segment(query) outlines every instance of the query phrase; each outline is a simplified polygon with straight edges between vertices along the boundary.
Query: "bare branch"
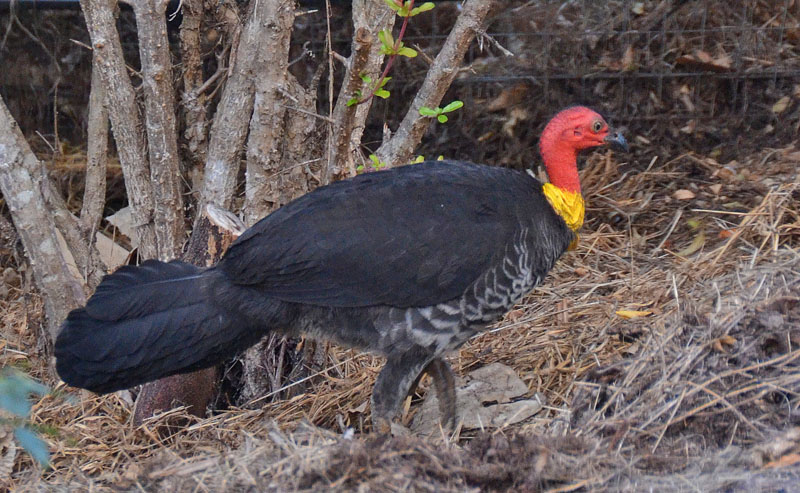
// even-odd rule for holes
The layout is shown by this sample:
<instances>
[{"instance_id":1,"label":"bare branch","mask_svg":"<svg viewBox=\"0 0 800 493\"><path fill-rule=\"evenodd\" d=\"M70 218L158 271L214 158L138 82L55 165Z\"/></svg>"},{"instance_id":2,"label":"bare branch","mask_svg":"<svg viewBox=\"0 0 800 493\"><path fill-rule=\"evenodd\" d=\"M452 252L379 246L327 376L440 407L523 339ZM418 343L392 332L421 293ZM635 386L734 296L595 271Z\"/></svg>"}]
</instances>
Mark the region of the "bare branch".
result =
<instances>
[{"instance_id":1,"label":"bare branch","mask_svg":"<svg viewBox=\"0 0 800 493\"><path fill-rule=\"evenodd\" d=\"M155 230L160 260L172 260L181 253L186 234L177 143L177 130L175 118L175 101L172 83L171 63L166 27L166 0L135 0L133 4L137 25L145 102L146 129L150 162L150 174L155 206L154 212Z\"/></svg>"},{"instance_id":2,"label":"bare branch","mask_svg":"<svg viewBox=\"0 0 800 493\"><path fill-rule=\"evenodd\" d=\"M69 211L66 203L51 181L43 177L43 183L41 187L46 204L58 230L65 242L73 261L83 280L88 286L93 287L98 285L102 277L106 272L106 265L102 262L100 254L95 248L94 239L88 242L81 227L80 220Z\"/></svg>"},{"instance_id":3,"label":"bare branch","mask_svg":"<svg viewBox=\"0 0 800 493\"><path fill-rule=\"evenodd\" d=\"M14 224L32 264L36 282L44 297L48 331L51 340L56 336L60 323L70 310L85 302L85 295L81 284L70 271L64 253L60 248L53 217L47 209L42 191L47 185L42 172L42 165L33 153L1 97L0 99L0 189L11 213Z\"/></svg>"},{"instance_id":4,"label":"bare branch","mask_svg":"<svg viewBox=\"0 0 800 493\"><path fill-rule=\"evenodd\" d=\"M276 200L268 191L270 185L268 177L274 174L282 165L282 150L280 144L284 131L284 119L286 108L281 90L286 87L288 79L289 48L294 16L294 0L261 0L265 5L269 22L262 28L271 41L270 49L256 51L255 66L260 69L255 88L255 102L250 127L247 149L247 178L245 196L245 223L251 225L268 213Z\"/></svg>"},{"instance_id":5,"label":"bare branch","mask_svg":"<svg viewBox=\"0 0 800 493\"><path fill-rule=\"evenodd\" d=\"M154 220L154 206L149 167L145 150L146 146L134 90L127 72L113 10L112 0L80 0L92 43L92 47L96 54L101 77L105 86L108 104L115 109L109 114L125 180L126 190L134 219L141 253L147 258L158 257Z\"/></svg>"},{"instance_id":6,"label":"bare branch","mask_svg":"<svg viewBox=\"0 0 800 493\"><path fill-rule=\"evenodd\" d=\"M230 73L224 88L211 129L203 187L198 210L204 210L206 204L214 204L226 209L231 208L239 167L239 159L242 152L249 124L249 117L253 112L254 92L253 65L257 52L269 50L268 30L262 28L269 20L269 2L257 1L250 3L250 14L232 50Z\"/></svg>"},{"instance_id":7,"label":"bare branch","mask_svg":"<svg viewBox=\"0 0 800 493\"><path fill-rule=\"evenodd\" d=\"M99 62L96 55L93 59L93 65L88 114L88 137L86 175L82 208L80 214L80 228L87 243L90 247L94 245L94 234L102 218L105 203L106 187L106 174L108 158L108 110L106 104L106 97L98 66Z\"/></svg>"},{"instance_id":8,"label":"bare branch","mask_svg":"<svg viewBox=\"0 0 800 493\"><path fill-rule=\"evenodd\" d=\"M412 157L414 150L421 140L432 119L420 115L419 110L423 105L432 108L438 107L447 90L458 73L458 68L470 43L477 33L482 32L485 28L485 22L491 10L499 4L499 0L467 0L450 34L427 74L426 78L399 127L392 138L381 146L376 153L380 160L392 166L406 164Z\"/></svg>"},{"instance_id":9,"label":"bare branch","mask_svg":"<svg viewBox=\"0 0 800 493\"><path fill-rule=\"evenodd\" d=\"M193 167L199 167L204 163L207 153L207 146L206 133L207 127L205 85L203 78L203 59L201 51L201 28L203 16L203 0L183 0L183 16L180 29L181 47L183 71L183 82L182 109L184 113L185 127L184 134L188 151L188 158L191 162Z\"/></svg>"}]
</instances>

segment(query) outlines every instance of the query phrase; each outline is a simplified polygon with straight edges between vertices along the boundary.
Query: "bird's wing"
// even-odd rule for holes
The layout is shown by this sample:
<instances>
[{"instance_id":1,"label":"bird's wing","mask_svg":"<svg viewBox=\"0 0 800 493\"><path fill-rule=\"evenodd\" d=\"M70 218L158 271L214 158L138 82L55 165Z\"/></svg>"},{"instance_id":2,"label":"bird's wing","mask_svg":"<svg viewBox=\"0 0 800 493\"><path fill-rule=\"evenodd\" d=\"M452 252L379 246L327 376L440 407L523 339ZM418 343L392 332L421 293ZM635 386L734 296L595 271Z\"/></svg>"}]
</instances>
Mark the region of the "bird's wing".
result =
<instances>
[{"instance_id":1,"label":"bird's wing","mask_svg":"<svg viewBox=\"0 0 800 493\"><path fill-rule=\"evenodd\" d=\"M377 305L407 306L427 306L456 298L501 256L519 224L521 212L547 215L546 220L558 220L543 196L540 183L525 175L504 169L454 162L430 162L363 175L319 189L292 202L257 223L233 244L219 265L233 283L251 286L266 296L291 302L346 307Z\"/></svg>"}]
</instances>

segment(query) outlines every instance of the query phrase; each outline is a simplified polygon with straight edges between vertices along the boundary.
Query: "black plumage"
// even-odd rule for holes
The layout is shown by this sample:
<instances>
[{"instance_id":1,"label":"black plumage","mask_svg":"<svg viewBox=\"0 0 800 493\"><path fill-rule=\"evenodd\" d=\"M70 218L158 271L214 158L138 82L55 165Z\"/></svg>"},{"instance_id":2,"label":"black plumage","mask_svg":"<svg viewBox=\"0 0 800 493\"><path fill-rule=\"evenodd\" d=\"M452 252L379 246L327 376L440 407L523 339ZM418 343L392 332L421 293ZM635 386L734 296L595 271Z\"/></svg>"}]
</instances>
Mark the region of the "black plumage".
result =
<instances>
[{"instance_id":1,"label":"black plumage","mask_svg":"<svg viewBox=\"0 0 800 493\"><path fill-rule=\"evenodd\" d=\"M427 368L436 377L437 389L452 398L452 374L441 356L498 319L542 279L575 236L545 198L541 183L527 174L500 168L450 161L436 161L368 173L318 189L290 203L258 222L236 241L217 265L205 270L184 263L148 261L137 267L124 267L106 277L86 306L70 313L55 344L58 374L69 384L99 392L114 391L168 375L210 366L253 344L268 332L303 333L386 355L388 361L373 390L373 419L391 419L420 373Z\"/></svg>"}]
</instances>

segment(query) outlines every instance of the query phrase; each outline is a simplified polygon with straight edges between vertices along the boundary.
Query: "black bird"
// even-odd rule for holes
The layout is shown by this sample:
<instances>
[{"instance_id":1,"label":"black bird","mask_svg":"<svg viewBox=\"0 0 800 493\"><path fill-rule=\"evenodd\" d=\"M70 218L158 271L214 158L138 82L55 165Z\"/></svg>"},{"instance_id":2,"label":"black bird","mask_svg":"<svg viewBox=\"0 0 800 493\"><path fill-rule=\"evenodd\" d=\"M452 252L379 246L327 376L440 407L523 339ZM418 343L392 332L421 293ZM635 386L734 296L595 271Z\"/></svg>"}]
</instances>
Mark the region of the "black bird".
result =
<instances>
[{"instance_id":1,"label":"black bird","mask_svg":"<svg viewBox=\"0 0 800 493\"><path fill-rule=\"evenodd\" d=\"M451 161L433 161L365 174L320 188L280 208L243 233L214 268L201 268L181 262L146 261L139 266L126 266L105 277L85 307L70 312L55 343L56 369L65 383L104 394L174 374L209 367L258 342L267 332L301 333L384 355L387 359L372 393L372 422L385 431L420 375L428 370L439 394L444 425L451 424L456 412L452 371L442 356L498 320L543 279L576 236L584 211L575 159L579 150L612 143L626 148L624 137L611 131L601 116L585 107L571 107L555 116L542 133L540 148L551 182L544 185L528 174L501 168Z\"/></svg>"}]
</instances>

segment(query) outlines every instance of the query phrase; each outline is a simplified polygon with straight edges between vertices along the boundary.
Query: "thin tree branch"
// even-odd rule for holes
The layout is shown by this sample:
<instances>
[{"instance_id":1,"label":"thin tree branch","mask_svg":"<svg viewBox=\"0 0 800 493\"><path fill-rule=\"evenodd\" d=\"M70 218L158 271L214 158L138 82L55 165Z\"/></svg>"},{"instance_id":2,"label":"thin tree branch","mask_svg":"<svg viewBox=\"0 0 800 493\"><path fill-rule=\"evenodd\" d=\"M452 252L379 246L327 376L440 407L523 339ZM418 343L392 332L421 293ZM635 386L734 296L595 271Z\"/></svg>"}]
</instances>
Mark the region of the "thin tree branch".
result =
<instances>
[{"instance_id":1,"label":"thin tree branch","mask_svg":"<svg viewBox=\"0 0 800 493\"><path fill-rule=\"evenodd\" d=\"M184 135L188 151L188 157L193 167L199 167L204 163L207 155L208 143L206 136L207 125L206 112L206 100L205 91L222 73L219 69L207 82L203 82L203 59L201 51L201 29L203 17L203 0L183 0L183 17L180 28L181 48L183 71L183 82L182 107L185 123Z\"/></svg>"},{"instance_id":2,"label":"thin tree branch","mask_svg":"<svg viewBox=\"0 0 800 493\"><path fill-rule=\"evenodd\" d=\"M255 68L259 74L256 81L254 109L250 122L249 138L247 144L247 179L245 191L245 223L251 225L268 213L276 199L268 193L269 181L266 179L282 166L282 152L280 143L284 134L285 97L281 92L288 82L289 49L294 18L294 0L258 0L265 4L267 18L269 22L262 28L271 41L269 50L256 50Z\"/></svg>"},{"instance_id":3,"label":"thin tree branch","mask_svg":"<svg viewBox=\"0 0 800 493\"><path fill-rule=\"evenodd\" d=\"M467 0L451 32L429 70L427 76L394 136L382 145L376 153L380 160L392 166L406 164L412 157L414 150L421 140L432 119L419 115L419 110L423 105L432 108L438 107L447 90L458 73L458 68L470 43L477 33L485 30L485 22L491 10L499 4L499 0Z\"/></svg>"},{"instance_id":4,"label":"thin tree branch","mask_svg":"<svg viewBox=\"0 0 800 493\"><path fill-rule=\"evenodd\" d=\"M161 260L172 260L181 253L186 233L177 142L177 128L175 118L175 101L172 83L171 63L166 27L166 0L137 0L132 3L136 19L143 81L145 115L150 167L150 176L153 193L155 231L158 249L158 255Z\"/></svg>"},{"instance_id":5,"label":"thin tree branch","mask_svg":"<svg viewBox=\"0 0 800 493\"><path fill-rule=\"evenodd\" d=\"M254 84L253 67L257 52L271 49L267 32L263 27L269 20L269 2L256 1L250 3L250 12L243 28L235 38L228 77L210 131L210 137L203 186L198 210L204 210L206 204L214 204L225 209L231 209L239 166L239 160L242 153L253 108L254 96Z\"/></svg>"},{"instance_id":6,"label":"thin tree branch","mask_svg":"<svg viewBox=\"0 0 800 493\"><path fill-rule=\"evenodd\" d=\"M353 106L347 106L347 103L363 85L360 75L364 74L375 80L385 56L380 53L380 43L376 41L380 31L385 29L392 30L396 17L393 12L380 2L375 2L368 0L354 0L352 5L354 28L353 47L344 79L345 83L339 93L332 117L334 121L333 142L328 144L332 151L330 164L326 169L325 184L335 179L355 175L355 155L359 146L368 114L372 104L372 100Z\"/></svg>"},{"instance_id":7,"label":"thin tree branch","mask_svg":"<svg viewBox=\"0 0 800 493\"><path fill-rule=\"evenodd\" d=\"M139 242L140 253L147 258L153 258L158 256L154 219L154 202L146 151L145 139L134 90L126 67L111 0L80 0L92 43L92 47L98 58L98 67L106 90L107 102L114 110L109 114L125 180L126 190Z\"/></svg>"},{"instance_id":8,"label":"thin tree branch","mask_svg":"<svg viewBox=\"0 0 800 493\"><path fill-rule=\"evenodd\" d=\"M94 235L100 223L104 209L106 192L106 176L108 157L108 135L109 129L105 90L101 79L98 58L94 55L89 103L87 132L88 136L86 173L83 202L80 214L80 227L87 245L91 248L94 244Z\"/></svg>"}]
</instances>

